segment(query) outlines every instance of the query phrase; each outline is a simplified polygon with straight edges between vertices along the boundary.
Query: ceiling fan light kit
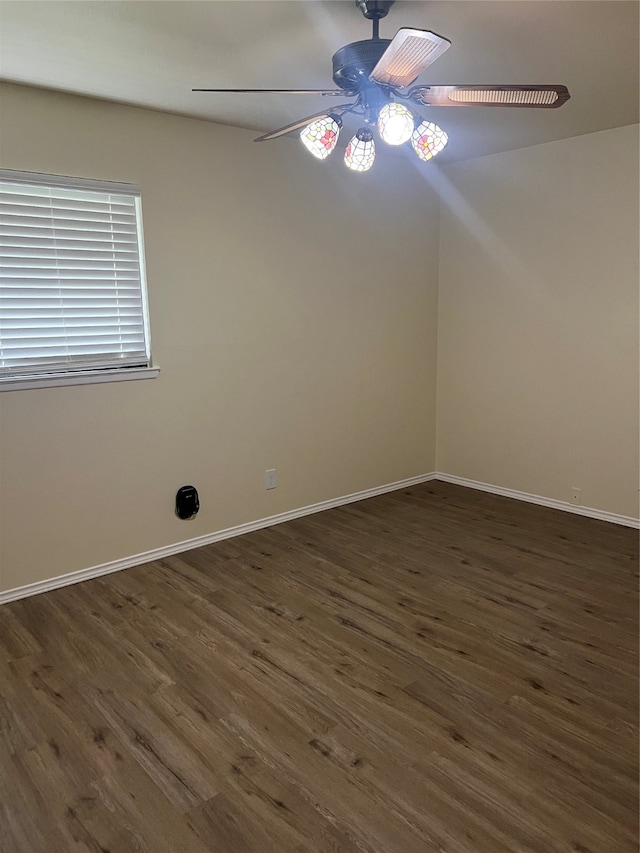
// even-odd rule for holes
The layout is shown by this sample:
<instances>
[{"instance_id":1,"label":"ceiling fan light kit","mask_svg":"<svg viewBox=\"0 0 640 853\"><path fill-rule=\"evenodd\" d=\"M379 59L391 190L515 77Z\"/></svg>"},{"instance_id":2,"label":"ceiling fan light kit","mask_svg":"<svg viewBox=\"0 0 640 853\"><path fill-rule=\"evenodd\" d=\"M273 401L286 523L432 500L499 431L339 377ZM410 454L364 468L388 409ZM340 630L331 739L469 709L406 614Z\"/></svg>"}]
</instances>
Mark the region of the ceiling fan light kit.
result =
<instances>
[{"instance_id":1,"label":"ceiling fan light kit","mask_svg":"<svg viewBox=\"0 0 640 853\"><path fill-rule=\"evenodd\" d=\"M427 121L423 121L414 131L411 137L411 145L418 158L425 162L431 159L443 150L448 141L447 134L434 123Z\"/></svg>"},{"instance_id":2,"label":"ceiling fan light kit","mask_svg":"<svg viewBox=\"0 0 640 853\"><path fill-rule=\"evenodd\" d=\"M361 127L348 144L344 157L345 165L354 172L367 172L373 165L376 149L372 127L376 128L381 140L394 147L408 143L422 162L428 162L445 148L449 137L437 124L411 112L401 101L405 100L422 107L470 107L559 108L571 97L564 85L418 85L406 90L421 74L451 46L450 41L431 31L402 27L391 40L379 38L379 23L388 13L395 0L355 0L355 4L373 26L372 38L348 44L339 49L332 57L334 90L293 89L281 90L193 89L198 92L234 92L276 94L315 94L325 97L342 96L356 100L329 108L258 137L255 142L268 141L298 131L304 147L317 159L324 160L335 150L342 124L342 116L349 114L360 115L367 126Z\"/></svg>"},{"instance_id":3,"label":"ceiling fan light kit","mask_svg":"<svg viewBox=\"0 0 640 853\"><path fill-rule=\"evenodd\" d=\"M335 118L330 115L323 118L317 119L304 128L300 135L300 139L307 150L316 158L322 160L326 159L336 146L342 122L338 115Z\"/></svg>"},{"instance_id":4,"label":"ceiling fan light kit","mask_svg":"<svg viewBox=\"0 0 640 853\"><path fill-rule=\"evenodd\" d=\"M369 170L373 165L376 154L373 132L368 128L362 126L351 140L346 149L344 159L345 164L351 171L363 173Z\"/></svg>"},{"instance_id":5,"label":"ceiling fan light kit","mask_svg":"<svg viewBox=\"0 0 640 853\"><path fill-rule=\"evenodd\" d=\"M378 133L383 141L390 145L401 145L409 140L414 130L414 118L411 112L402 104L395 102L390 102L382 107L379 114L377 124Z\"/></svg>"}]
</instances>

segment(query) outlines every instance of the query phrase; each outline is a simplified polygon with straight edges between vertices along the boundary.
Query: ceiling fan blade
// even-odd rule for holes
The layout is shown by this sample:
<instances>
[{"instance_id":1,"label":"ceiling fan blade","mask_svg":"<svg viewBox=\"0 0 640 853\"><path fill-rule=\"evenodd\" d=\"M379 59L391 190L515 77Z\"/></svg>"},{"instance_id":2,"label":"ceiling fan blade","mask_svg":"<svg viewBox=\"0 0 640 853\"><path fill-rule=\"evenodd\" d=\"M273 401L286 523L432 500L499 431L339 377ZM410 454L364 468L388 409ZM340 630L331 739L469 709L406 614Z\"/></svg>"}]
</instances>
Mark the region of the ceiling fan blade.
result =
<instances>
[{"instance_id":1,"label":"ceiling fan blade","mask_svg":"<svg viewBox=\"0 0 640 853\"><path fill-rule=\"evenodd\" d=\"M268 141L272 139L278 138L292 132L302 129L315 120L329 116L340 116L350 111L355 106L355 102L351 104L343 104L317 113L280 128L274 131L271 131L255 139L254 142Z\"/></svg>"},{"instance_id":2,"label":"ceiling fan blade","mask_svg":"<svg viewBox=\"0 0 640 853\"><path fill-rule=\"evenodd\" d=\"M450 46L451 42L435 33L429 31L407 28L401 28L391 41L368 78L375 82L399 88L409 85Z\"/></svg>"},{"instance_id":3,"label":"ceiling fan blade","mask_svg":"<svg viewBox=\"0 0 640 853\"><path fill-rule=\"evenodd\" d=\"M571 97L565 85L531 85L527 86L505 85L458 85L456 86L416 86L409 91L406 97L418 104L429 106L486 106L542 108L559 108Z\"/></svg>"},{"instance_id":4,"label":"ceiling fan blade","mask_svg":"<svg viewBox=\"0 0 640 853\"><path fill-rule=\"evenodd\" d=\"M225 93L262 94L295 94L308 95L315 94L327 96L343 96L348 93L341 89L331 90L309 89L222 89L200 88L194 88L191 92Z\"/></svg>"}]
</instances>

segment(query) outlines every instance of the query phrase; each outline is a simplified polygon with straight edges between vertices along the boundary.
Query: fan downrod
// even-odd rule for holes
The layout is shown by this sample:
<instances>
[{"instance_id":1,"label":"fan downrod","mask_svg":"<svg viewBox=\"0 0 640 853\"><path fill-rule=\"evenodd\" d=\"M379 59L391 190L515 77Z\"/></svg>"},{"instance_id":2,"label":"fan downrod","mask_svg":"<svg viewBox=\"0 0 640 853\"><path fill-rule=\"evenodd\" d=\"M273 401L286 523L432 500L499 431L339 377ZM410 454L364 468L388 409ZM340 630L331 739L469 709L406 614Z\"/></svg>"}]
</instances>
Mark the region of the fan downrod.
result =
<instances>
[{"instance_id":1,"label":"fan downrod","mask_svg":"<svg viewBox=\"0 0 640 853\"><path fill-rule=\"evenodd\" d=\"M381 18L386 17L395 0L355 0L356 5L367 19L371 20L373 27L372 40L379 40L379 22Z\"/></svg>"}]
</instances>

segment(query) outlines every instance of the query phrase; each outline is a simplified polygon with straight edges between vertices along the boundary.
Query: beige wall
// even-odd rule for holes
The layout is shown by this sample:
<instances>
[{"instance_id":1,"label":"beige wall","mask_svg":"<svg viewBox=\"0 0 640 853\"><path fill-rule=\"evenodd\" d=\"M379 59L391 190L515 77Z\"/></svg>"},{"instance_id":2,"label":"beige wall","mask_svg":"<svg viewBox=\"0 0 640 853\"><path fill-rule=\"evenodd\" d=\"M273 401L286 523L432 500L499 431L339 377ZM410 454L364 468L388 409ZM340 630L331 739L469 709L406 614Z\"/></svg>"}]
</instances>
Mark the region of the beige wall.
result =
<instances>
[{"instance_id":1,"label":"beige wall","mask_svg":"<svg viewBox=\"0 0 640 853\"><path fill-rule=\"evenodd\" d=\"M117 105L4 84L2 94L1 165L12 168L133 182L142 186L154 360L163 368L158 380L11 392L0 395L0 591L147 551L302 506L430 471L436 467L436 333L438 328L437 467L443 472L567 501L572 485L583 489L582 504L626 515L638 514L638 128L618 129L430 170L428 181L397 159L379 159L369 176L347 175L340 162L314 163L294 139L254 146L249 132ZM172 512L176 488L191 481L200 489L202 509L195 521L180 522ZM264 491L264 469L278 469L278 489ZM442 221L438 243L438 194Z\"/></svg>"},{"instance_id":2,"label":"beige wall","mask_svg":"<svg viewBox=\"0 0 640 853\"><path fill-rule=\"evenodd\" d=\"M438 187L442 199L439 284L437 468L450 474L565 501L574 485L582 489L582 504L614 513L638 517L638 132L637 125L569 139L458 164L443 170Z\"/></svg>"},{"instance_id":3,"label":"beige wall","mask_svg":"<svg viewBox=\"0 0 640 853\"><path fill-rule=\"evenodd\" d=\"M153 353L163 372L157 380L10 392L0 395L2 590L110 561L309 504L434 470L437 283L437 202L402 162L379 159L370 175L348 175L341 162L316 163L294 139L253 146L249 132L143 110L5 84L2 90L1 162L3 167L139 183L142 187ZM181 523L172 512L176 488L194 482L201 494L201 512L195 520ZM264 470L277 467L278 488L264 490Z\"/></svg>"}]
</instances>

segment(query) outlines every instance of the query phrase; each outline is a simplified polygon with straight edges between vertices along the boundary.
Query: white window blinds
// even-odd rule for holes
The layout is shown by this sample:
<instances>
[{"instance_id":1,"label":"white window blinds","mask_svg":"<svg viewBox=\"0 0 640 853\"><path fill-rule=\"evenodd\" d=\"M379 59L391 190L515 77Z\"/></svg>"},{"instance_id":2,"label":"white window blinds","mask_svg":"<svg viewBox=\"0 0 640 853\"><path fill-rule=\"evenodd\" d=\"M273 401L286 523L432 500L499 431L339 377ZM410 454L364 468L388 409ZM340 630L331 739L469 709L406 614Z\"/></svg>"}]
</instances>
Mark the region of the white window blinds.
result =
<instances>
[{"instance_id":1,"label":"white window blinds","mask_svg":"<svg viewBox=\"0 0 640 853\"><path fill-rule=\"evenodd\" d=\"M139 189L129 185L66 178L0 170L0 379L64 374L80 371L149 366L150 362Z\"/></svg>"}]
</instances>

